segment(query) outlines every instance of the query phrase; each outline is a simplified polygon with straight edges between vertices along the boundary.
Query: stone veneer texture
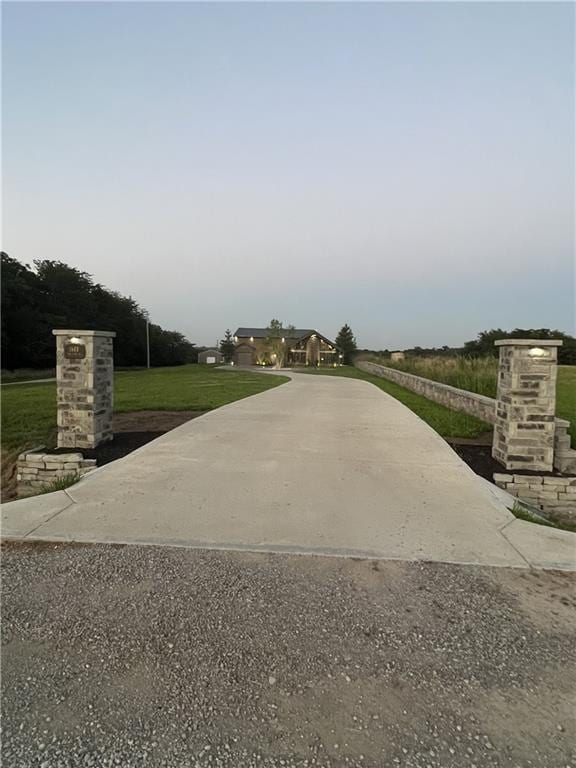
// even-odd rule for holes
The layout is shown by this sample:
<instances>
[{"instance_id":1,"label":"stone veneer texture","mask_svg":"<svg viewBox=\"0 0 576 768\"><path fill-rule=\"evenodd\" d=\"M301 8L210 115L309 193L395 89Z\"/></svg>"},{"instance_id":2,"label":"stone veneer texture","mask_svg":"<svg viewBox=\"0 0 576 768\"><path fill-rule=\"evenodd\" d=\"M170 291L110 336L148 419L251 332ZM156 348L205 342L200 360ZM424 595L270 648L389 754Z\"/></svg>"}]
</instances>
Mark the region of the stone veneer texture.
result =
<instances>
[{"instance_id":1,"label":"stone veneer texture","mask_svg":"<svg viewBox=\"0 0 576 768\"><path fill-rule=\"evenodd\" d=\"M33 495L52 485L55 481L70 478L77 479L96 468L96 459L85 459L81 453L73 452L66 454L53 454L45 452L41 446L23 453L18 457L17 466L17 488L19 496Z\"/></svg>"},{"instance_id":2,"label":"stone veneer texture","mask_svg":"<svg viewBox=\"0 0 576 768\"><path fill-rule=\"evenodd\" d=\"M496 419L492 456L508 469L521 469L551 471L554 465L555 412L557 367L557 346L562 342L510 339L495 342L500 349Z\"/></svg>"},{"instance_id":3,"label":"stone veneer texture","mask_svg":"<svg viewBox=\"0 0 576 768\"><path fill-rule=\"evenodd\" d=\"M576 477L553 477L549 476L496 473L494 477L495 484L517 498L539 508L544 511L556 515L562 513L576 520Z\"/></svg>"},{"instance_id":4,"label":"stone veneer texture","mask_svg":"<svg viewBox=\"0 0 576 768\"><path fill-rule=\"evenodd\" d=\"M113 394L113 341L114 333L93 331L53 331L57 338L57 366L58 448L93 448L103 442L113 439L112 422ZM86 353L83 358L70 359L66 353L66 346L73 337L79 337Z\"/></svg>"}]
</instances>

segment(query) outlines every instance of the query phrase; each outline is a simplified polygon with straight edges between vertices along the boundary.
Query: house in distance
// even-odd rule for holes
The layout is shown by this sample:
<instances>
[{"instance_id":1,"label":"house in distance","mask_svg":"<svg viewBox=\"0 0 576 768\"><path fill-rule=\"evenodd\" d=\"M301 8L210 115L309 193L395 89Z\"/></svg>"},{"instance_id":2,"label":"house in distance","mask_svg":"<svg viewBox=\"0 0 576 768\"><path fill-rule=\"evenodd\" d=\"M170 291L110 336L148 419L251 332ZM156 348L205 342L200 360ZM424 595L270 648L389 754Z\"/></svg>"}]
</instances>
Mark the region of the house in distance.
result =
<instances>
[{"instance_id":1,"label":"house in distance","mask_svg":"<svg viewBox=\"0 0 576 768\"><path fill-rule=\"evenodd\" d=\"M333 367L341 362L338 351L334 343L315 329L286 329L286 336L278 340L285 348L284 365L289 366L328 366ZM260 365L274 365L276 361L268 340L269 330L265 328L253 328L239 327L234 334L235 351L234 358L235 365L243 366Z\"/></svg>"}]
</instances>

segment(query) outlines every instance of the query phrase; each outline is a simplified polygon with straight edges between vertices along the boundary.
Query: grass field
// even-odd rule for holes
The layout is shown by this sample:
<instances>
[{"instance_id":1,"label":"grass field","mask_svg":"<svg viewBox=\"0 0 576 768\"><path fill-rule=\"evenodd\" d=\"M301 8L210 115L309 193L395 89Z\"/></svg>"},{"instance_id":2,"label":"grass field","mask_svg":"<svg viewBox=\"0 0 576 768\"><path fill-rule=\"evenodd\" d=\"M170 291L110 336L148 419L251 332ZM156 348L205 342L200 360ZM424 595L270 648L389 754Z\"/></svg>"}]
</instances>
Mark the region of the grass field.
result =
<instances>
[{"instance_id":1,"label":"grass field","mask_svg":"<svg viewBox=\"0 0 576 768\"><path fill-rule=\"evenodd\" d=\"M267 376L257 373L216 370L205 366L190 365L179 367L132 371L121 371L115 373L115 412L126 412L148 410L184 410L207 411L282 384L287 378L279 376ZM10 454L39 443L50 445L54 443L56 431L56 385L52 382L2 387L2 434L1 438L3 451Z\"/></svg>"},{"instance_id":2,"label":"grass field","mask_svg":"<svg viewBox=\"0 0 576 768\"><path fill-rule=\"evenodd\" d=\"M400 361L391 361L387 358L373 358L374 362L466 390L491 397L496 397L498 364L498 359L489 357L475 359L451 357L413 357ZM571 422L572 445L576 447L576 366L558 366L556 415Z\"/></svg>"},{"instance_id":3,"label":"grass field","mask_svg":"<svg viewBox=\"0 0 576 768\"><path fill-rule=\"evenodd\" d=\"M443 437L457 437L472 438L490 430L491 426L471 416L453 411L443 406L433 402L394 383L359 370L349 365L334 369L301 369L306 373L321 375L341 376L365 380L372 383L404 404L420 417Z\"/></svg>"}]
</instances>

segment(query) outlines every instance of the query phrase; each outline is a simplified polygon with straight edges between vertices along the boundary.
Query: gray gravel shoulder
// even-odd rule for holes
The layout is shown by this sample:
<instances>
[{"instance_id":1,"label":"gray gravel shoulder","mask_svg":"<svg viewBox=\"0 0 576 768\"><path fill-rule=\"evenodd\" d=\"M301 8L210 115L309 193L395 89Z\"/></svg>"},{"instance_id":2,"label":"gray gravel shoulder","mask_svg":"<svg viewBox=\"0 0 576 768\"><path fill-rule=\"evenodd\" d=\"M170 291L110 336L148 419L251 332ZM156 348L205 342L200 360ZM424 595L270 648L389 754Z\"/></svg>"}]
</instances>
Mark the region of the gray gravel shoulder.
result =
<instances>
[{"instance_id":1,"label":"gray gravel shoulder","mask_svg":"<svg viewBox=\"0 0 576 768\"><path fill-rule=\"evenodd\" d=\"M75 768L79 766L158 766L177 768L284 766L447 768L513 766L576 768L574 716L574 574L415 563L141 547L8 544L3 547L2 683L3 687L3 764L12 768Z\"/></svg>"}]
</instances>

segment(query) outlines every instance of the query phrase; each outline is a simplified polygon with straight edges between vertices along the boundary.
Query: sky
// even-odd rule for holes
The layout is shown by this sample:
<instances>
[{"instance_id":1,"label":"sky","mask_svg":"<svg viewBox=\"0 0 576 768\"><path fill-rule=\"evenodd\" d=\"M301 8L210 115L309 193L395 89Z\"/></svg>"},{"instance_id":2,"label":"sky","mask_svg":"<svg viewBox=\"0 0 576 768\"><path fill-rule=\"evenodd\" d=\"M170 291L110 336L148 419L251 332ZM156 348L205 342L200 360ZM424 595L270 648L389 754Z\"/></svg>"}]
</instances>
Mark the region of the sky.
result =
<instances>
[{"instance_id":1,"label":"sky","mask_svg":"<svg viewBox=\"0 0 576 768\"><path fill-rule=\"evenodd\" d=\"M93 274L98 282L136 299L162 327L181 331L198 344L211 344L238 326L265 327L273 317L298 327L312 327L333 339L344 322L351 324L360 347L378 349L460 344L488 328L546 327L575 332L574 4L566 3L323 3L43 2L3 4L3 249L25 264L40 258L58 259Z\"/></svg>"}]
</instances>

